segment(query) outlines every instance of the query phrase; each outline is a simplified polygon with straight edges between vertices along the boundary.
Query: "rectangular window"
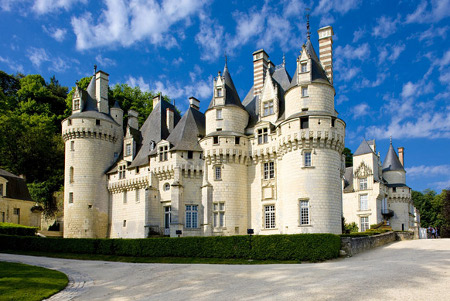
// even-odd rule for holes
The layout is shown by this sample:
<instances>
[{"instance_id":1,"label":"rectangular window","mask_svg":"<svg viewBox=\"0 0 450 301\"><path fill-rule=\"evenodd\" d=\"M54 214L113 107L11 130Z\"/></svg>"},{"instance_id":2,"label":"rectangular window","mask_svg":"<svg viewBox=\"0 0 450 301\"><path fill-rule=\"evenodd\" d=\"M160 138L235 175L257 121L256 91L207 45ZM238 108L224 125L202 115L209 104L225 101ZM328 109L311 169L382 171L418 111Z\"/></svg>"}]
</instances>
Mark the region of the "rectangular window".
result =
<instances>
[{"instance_id":1,"label":"rectangular window","mask_svg":"<svg viewBox=\"0 0 450 301\"><path fill-rule=\"evenodd\" d=\"M171 206L165 206L164 209L164 225L167 230L170 226L171 220Z\"/></svg>"},{"instance_id":2,"label":"rectangular window","mask_svg":"<svg viewBox=\"0 0 450 301\"><path fill-rule=\"evenodd\" d=\"M368 195L366 194L364 194L359 196L360 198L360 210L368 210Z\"/></svg>"},{"instance_id":3,"label":"rectangular window","mask_svg":"<svg viewBox=\"0 0 450 301\"><path fill-rule=\"evenodd\" d=\"M368 188L368 183L367 178L363 178L359 179L359 189L362 190L367 190Z\"/></svg>"},{"instance_id":4,"label":"rectangular window","mask_svg":"<svg viewBox=\"0 0 450 301\"><path fill-rule=\"evenodd\" d=\"M217 88L217 97L222 97L223 96L223 92L222 88Z\"/></svg>"},{"instance_id":5,"label":"rectangular window","mask_svg":"<svg viewBox=\"0 0 450 301\"><path fill-rule=\"evenodd\" d=\"M311 152L304 152L304 167L308 167L312 166L312 163Z\"/></svg>"},{"instance_id":6,"label":"rectangular window","mask_svg":"<svg viewBox=\"0 0 450 301\"><path fill-rule=\"evenodd\" d=\"M264 112L263 116L265 116L272 115L274 112L274 104L272 100L270 101L264 102L263 106L264 110Z\"/></svg>"},{"instance_id":7,"label":"rectangular window","mask_svg":"<svg viewBox=\"0 0 450 301\"><path fill-rule=\"evenodd\" d=\"M163 146L159 148L159 157L160 161L167 161L168 159L168 146Z\"/></svg>"},{"instance_id":8,"label":"rectangular window","mask_svg":"<svg viewBox=\"0 0 450 301\"><path fill-rule=\"evenodd\" d=\"M308 225L310 224L309 215L309 201L305 200L301 200L303 201L300 201L300 225Z\"/></svg>"},{"instance_id":9,"label":"rectangular window","mask_svg":"<svg viewBox=\"0 0 450 301\"><path fill-rule=\"evenodd\" d=\"M331 121L331 127L335 127L335 124L336 118L332 118Z\"/></svg>"},{"instance_id":10,"label":"rectangular window","mask_svg":"<svg viewBox=\"0 0 450 301\"><path fill-rule=\"evenodd\" d=\"M2 184L0 184L0 196L4 196L3 189L4 185Z\"/></svg>"},{"instance_id":11,"label":"rectangular window","mask_svg":"<svg viewBox=\"0 0 450 301\"><path fill-rule=\"evenodd\" d=\"M236 136L235 139L235 145L239 145L240 143L240 137Z\"/></svg>"},{"instance_id":12,"label":"rectangular window","mask_svg":"<svg viewBox=\"0 0 450 301\"><path fill-rule=\"evenodd\" d=\"M140 168L138 167L136 167L135 174L139 174L140 172Z\"/></svg>"},{"instance_id":13,"label":"rectangular window","mask_svg":"<svg viewBox=\"0 0 450 301\"><path fill-rule=\"evenodd\" d=\"M126 177L126 167L125 165L121 165L120 167L119 165L119 179L125 179Z\"/></svg>"},{"instance_id":14,"label":"rectangular window","mask_svg":"<svg viewBox=\"0 0 450 301\"><path fill-rule=\"evenodd\" d=\"M135 199L136 203L139 203L140 201L140 190L138 189L136 189L135 194Z\"/></svg>"},{"instance_id":15,"label":"rectangular window","mask_svg":"<svg viewBox=\"0 0 450 301\"><path fill-rule=\"evenodd\" d=\"M307 72L307 63L302 63L301 66L301 71L302 73Z\"/></svg>"},{"instance_id":16,"label":"rectangular window","mask_svg":"<svg viewBox=\"0 0 450 301\"><path fill-rule=\"evenodd\" d=\"M217 109L216 112L216 119L222 119L222 109Z\"/></svg>"},{"instance_id":17,"label":"rectangular window","mask_svg":"<svg viewBox=\"0 0 450 301\"><path fill-rule=\"evenodd\" d=\"M123 193L123 204L126 204L127 202L127 190L124 190Z\"/></svg>"},{"instance_id":18,"label":"rectangular window","mask_svg":"<svg viewBox=\"0 0 450 301\"><path fill-rule=\"evenodd\" d=\"M215 166L215 180L221 180L221 167L219 166Z\"/></svg>"},{"instance_id":19,"label":"rectangular window","mask_svg":"<svg viewBox=\"0 0 450 301\"><path fill-rule=\"evenodd\" d=\"M80 108L80 100L78 99L76 100L74 100L74 110L79 110Z\"/></svg>"},{"instance_id":20,"label":"rectangular window","mask_svg":"<svg viewBox=\"0 0 450 301\"><path fill-rule=\"evenodd\" d=\"M75 149L74 147L75 141L71 141L71 142L70 146L71 144L70 149L72 151L76 150Z\"/></svg>"},{"instance_id":21,"label":"rectangular window","mask_svg":"<svg viewBox=\"0 0 450 301\"><path fill-rule=\"evenodd\" d=\"M98 125L100 125L100 120L98 119L96 119L96 125L100 126Z\"/></svg>"},{"instance_id":22,"label":"rectangular window","mask_svg":"<svg viewBox=\"0 0 450 301\"><path fill-rule=\"evenodd\" d=\"M219 145L219 137L217 136L213 136L213 144L217 145L218 143Z\"/></svg>"},{"instance_id":23,"label":"rectangular window","mask_svg":"<svg viewBox=\"0 0 450 301\"><path fill-rule=\"evenodd\" d=\"M71 204L73 203L73 192L69 192L69 198L68 203Z\"/></svg>"},{"instance_id":24,"label":"rectangular window","mask_svg":"<svg viewBox=\"0 0 450 301\"><path fill-rule=\"evenodd\" d=\"M193 151L188 151L188 159L193 159Z\"/></svg>"},{"instance_id":25,"label":"rectangular window","mask_svg":"<svg viewBox=\"0 0 450 301\"><path fill-rule=\"evenodd\" d=\"M300 127L301 129L305 129L309 128L309 117L301 117L300 120L300 124L301 122Z\"/></svg>"},{"instance_id":26,"label":"rectangular window","mask_svg":"<svg viewBox=\"0 0 450 301\"><path fill-rule=\"evenodd\" d=\"M308 97L309 93L308 95L308 87L302 87L301 89L302 97Z\"/></svg>"},{"instance_id":27,"label":"rectangular window","mask_svg":"<svg viewBox=\"0 0 450 301\"><path fill-rule=\"evenodd\" d=\"M197 228L198 220L198 205L186 205L186 212L185 210L186 216L186 228Z\"/></svg>"},{"instance_id":28,"label":"rectangular window","mask_svg":"<svg viewBox=\"0 0 450 301\"><path fill-rule=\"evenodd\" d=\"M258 144L263 144L268 142L268 128L264 128L262 129L258 129Z\"/></svg>"},{"instance_id":29,"label":"rectangular window","mask_svg":"<svg viewBox=\"0 0 450 301\"><path fill-rule=\"evenodd\" d=\"M224 227L225 225L225 217L224 219L225 211L225 205L222 201L221 203L214 203L213 208L213 219L214 227Z\"/></svg>"},{"instance_id":30,"label":"rectangular window","mask_svg":"<svg viewBox=\"0 0 450 301\"><path fill-rule=\"evenodd\" d=\"M131 145L132 144L128 143L126 145L126 156L131 156Z\"/></svg>"},{"instance_id":31,"label":"rectangular window","mask_svg":"<svg viewBox=\"0 0 450 301\"><path fill-rule=\"evenodd\" d=\"M273 179L274 177L274 162L272 161L270 162L268 162L264 163L264 179Z\"/></svg>"},{"instance_id":32,"label":"rectangular window","mask_svg":"<svg viewBox=\"0 0 450 301\"><path fill-rule=\"evenodd\" d=\"M14 208L13 210L13 214L16 215L20 215L20 208Z\"/></svg>"},{"instance_id":33,"label":"rectangular window","mask_svg":"<svg viewBox=\"0 0 450 301\"><path fill-rule=\"evenodd\" d=\"M275 205L269 205L264 207L265 213L265 228L268 229L274 229L275 227Z\"/></svg>"},{"instance_id":34,"label":"rectangular window","mask_svg":"<svg viewBox=\"0 0 450 301\"><path fill-rule=\"evenodd\" d=\"M360 226L361 232L364 232L369 229L369 217L361 217L360 220L361 224Z\"/></svg>"},{"instance_id":35,"label":"rectangular window","mask_svg":"<svg viewBox=\"0 0 450 301\"><path fill-rule=\"evenodd\" d=\"M123 227L126 227L126 220L123 220Z\"/></svg>"}]
</instances>

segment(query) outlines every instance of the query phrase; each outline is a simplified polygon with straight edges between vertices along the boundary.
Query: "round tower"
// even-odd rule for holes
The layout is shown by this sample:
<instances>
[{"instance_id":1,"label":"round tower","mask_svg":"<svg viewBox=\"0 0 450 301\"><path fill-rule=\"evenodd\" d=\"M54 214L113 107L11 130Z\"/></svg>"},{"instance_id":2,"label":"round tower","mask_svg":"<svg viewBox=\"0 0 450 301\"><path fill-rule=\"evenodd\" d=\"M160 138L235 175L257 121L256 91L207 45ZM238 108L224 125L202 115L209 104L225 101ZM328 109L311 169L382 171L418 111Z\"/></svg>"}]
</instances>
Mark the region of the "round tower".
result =
<instances>
[{"instance_id":1,"label":"round tower","mask_svg":"<svg viewBox=\"0 0 450 301\"><path fill-rule=\"evenodd\" d=\"M286 118L279 126L279 153L278 174L284 175L279 192L279 199L282 204L280 215L282 233L341 233L342 201L341 180L345 167L342 157L342 152L344 148L345 122L338 118L334 106L334 98L335 92L332 83L332 68L326 65L332 63L331 57L332 31L331 26L319 30L320 60L317 56L311 43L308 25L308 38L297 61L297 70L285 95L285 114ZM327 56L325 60L322 53ZM328 41L324 44L323 39Z\"/></svg>"},{"instance_id":2,"label":"round tower","mask_svg":"<svg viewBox=\"0 0 450 301\"><path fill-rule=\"evenodd\" d=\"M228 70L226 64L222 75L219 71L218 77L214 81L214 94L210 104L205 114L206 124L206 136L199 142L204 150L205 168L202 196L206 214L204 230L205 235L227 235L246 234L248 226L247 177L248 140L244 134L249 118L248 112L243 107Z\"/></svg>"},{"instance_id":3,"label":"round tower","mask_svg":"<svg viewBox=\"0 0 450 301\"><path fill-rule=\"evenodd\" d=\"M103 238L108 236L109 210L109 195L107 189L107 177L105 173L118 158L122 146L123 132L119 119L121 112L120 108L115 108L112 112L115 118L111 117L109 111L107 94L108 76L105 72L99 71L92 79L86 91L77 88L73 100L73 114L62 122L62 136L65 142L64 217L64 237L81 238Z\"/></svg>"}]
</instances>

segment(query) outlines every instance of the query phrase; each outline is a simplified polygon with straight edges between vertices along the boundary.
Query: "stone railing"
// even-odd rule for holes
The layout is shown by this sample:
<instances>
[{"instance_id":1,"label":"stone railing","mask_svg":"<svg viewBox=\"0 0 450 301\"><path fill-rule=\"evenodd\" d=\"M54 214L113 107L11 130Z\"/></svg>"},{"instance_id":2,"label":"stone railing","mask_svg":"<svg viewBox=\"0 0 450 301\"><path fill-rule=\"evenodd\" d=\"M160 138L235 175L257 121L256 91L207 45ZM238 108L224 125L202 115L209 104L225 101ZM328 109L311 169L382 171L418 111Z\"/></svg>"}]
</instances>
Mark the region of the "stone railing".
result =
<instances>
[{"instance_id":1,"label":"stone railing","mask_svg":"<svg viewBox=\"0 0 450 301\"><path fill-rule=\"evenodd\" d=\"M393 232L389 232L381 234L371 236L357 237L341 237L341 250L344 251L346 256L352 256L359 253L396 241L396 234Z\"/></svg>"}]
</instances>

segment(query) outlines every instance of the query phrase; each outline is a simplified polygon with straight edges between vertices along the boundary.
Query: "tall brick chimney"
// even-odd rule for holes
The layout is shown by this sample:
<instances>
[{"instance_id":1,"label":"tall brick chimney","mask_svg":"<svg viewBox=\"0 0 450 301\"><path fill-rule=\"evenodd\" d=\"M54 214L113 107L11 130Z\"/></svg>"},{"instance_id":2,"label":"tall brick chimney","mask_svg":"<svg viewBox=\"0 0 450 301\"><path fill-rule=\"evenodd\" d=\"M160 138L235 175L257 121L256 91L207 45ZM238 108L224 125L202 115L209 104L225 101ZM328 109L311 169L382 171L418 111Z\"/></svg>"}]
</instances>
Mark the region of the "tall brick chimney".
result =
<instances>
[{"instance_id":1,"label":"tall brick chimney","mask_svg":"<svg viewBox=\"0 0 450 301\"><path fill-rule=\"evenodd\" d=\"M253 53L254 71L254 90L253 92L254 96L259 95L262 91L262 89L264 85L264 81L267 68L269 68L268 54L262 49L258 50Z\"/></svg>"},{"instance_id":2,"label":"tall brick chimney","mask_svg":"<svg viewBox=\"0 0 450 301\"><path fill-rule=\"evenodd\" d=\"M331 84L333 84L333 76L332 47L333 41L332 37L334 34L333 30L331 26L327 26L318 30L319 38L319 51L320 61Z\"/></svg>"},{"instance_id":3,"label":"tall brick chimney","mask_svg":"<svg viewBox=\"0 0 450 301\"><path fill-rule=\"evenodd\" d=\"M95 75L96 85L96 93L97 105L98 111L102 113L109 114L108 94L109 78L109 74L106 73L102 71L98 71Z\"/></svg>"},{"instance_id":4,"label":"tall brick chimney","mask_svg":"<svg viewBox=\"0 0 450 301\"><path fill-rule=\"evenodd\" d=\"M398 153L400 162L404 168L404 147L398 147Z\"/></svg>"}]
</instances>

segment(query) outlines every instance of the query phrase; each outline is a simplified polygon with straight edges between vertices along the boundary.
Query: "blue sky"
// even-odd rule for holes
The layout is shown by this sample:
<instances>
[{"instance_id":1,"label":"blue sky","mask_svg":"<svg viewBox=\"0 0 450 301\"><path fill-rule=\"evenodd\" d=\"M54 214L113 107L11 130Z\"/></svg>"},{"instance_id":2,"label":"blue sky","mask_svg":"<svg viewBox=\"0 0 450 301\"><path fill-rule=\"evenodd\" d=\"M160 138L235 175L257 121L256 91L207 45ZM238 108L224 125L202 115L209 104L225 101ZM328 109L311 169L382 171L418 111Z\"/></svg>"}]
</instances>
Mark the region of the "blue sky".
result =
<instances>
[{"instance_id":1,"label":"blue sky","mask_svg":"<svg viewBox=\"0 0 450 301\"><path fill-rule=\"evenodd\" d=\"M379 0L255 1L149 0L0 0L0 69L9 73L42 74L47 81L53 74L64 85L72 87L77 79L92 74L94 64L110 74L110 84L127 83L145 90L161 91L175 101L182 112L188 107L188 97L195 96L201 101L201 110L205 110L212 96L212 79L224 65L224 54L228 55L228 66L242 100L251 87L253 79L252 52L263 47L275 64L280 64L284 53L288 72L293 75L296 59L306 38L305 8L311 8L311 22L312 40L318 53L317 31L321 26L332 25L334 30L334 83L336 90L336 109L347 124L346 145L354 152L363 138L376 140L383 160L392 135L394 147L404 146L408 185L417 191L429 188L439 190L450 186L450 0L392 1Z\"/></svg>"}]
</instances>

